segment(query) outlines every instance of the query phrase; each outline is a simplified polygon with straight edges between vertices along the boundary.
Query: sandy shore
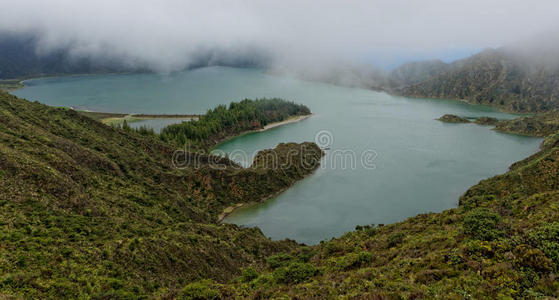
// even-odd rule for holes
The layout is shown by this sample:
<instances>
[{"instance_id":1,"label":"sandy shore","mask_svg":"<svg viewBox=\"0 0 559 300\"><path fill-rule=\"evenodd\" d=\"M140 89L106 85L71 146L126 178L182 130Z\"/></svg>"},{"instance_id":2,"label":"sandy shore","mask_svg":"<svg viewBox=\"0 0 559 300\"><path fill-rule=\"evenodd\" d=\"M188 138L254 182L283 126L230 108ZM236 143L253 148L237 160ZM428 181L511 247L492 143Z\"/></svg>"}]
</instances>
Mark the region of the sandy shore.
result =
<instances>
[{"instance_id":1,"label":"sandy shore","mask_svg":"<svg viewBox=\"0 0 559 300\"><path fill-rule=\"evenodd\" d=\"M312 114L308 114L310 115L296 116L292 117L280 122L271 123L267 125L263 128L257 131L264 131L277 127L291 123L293 123L301 121L306 119L312 116Z\"/></svg>"},{"instance_id":2,"label":"sandy shore","mask_svg":"<svg viewBox=\"0 0 559 300\"><path fill-rule=\"evenodd\" d=\"M312 116L314 114L310 114L308 115L291 117L285 120L284 121L271 123L265 126L264 128L255 130L250 130L237 135L228 137L218 142L213 146L212 146L210 150L213 150L218 147L222 144L232 139L248 134L258 132L262 132L273 128L291 123L298 122L306 119Z\"/></svg>"}]
</instances>

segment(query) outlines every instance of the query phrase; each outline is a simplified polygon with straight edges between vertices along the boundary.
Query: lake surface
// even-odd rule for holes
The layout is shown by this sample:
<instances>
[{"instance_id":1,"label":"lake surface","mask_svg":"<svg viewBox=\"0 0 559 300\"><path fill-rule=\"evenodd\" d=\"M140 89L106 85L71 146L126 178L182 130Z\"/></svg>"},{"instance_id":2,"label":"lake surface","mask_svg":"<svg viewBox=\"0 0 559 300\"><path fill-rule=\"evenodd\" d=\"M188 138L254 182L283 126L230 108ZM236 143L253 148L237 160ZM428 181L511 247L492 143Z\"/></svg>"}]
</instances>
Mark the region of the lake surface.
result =
<instances>
[{"instance_id":1,"label":"lake surface","mask_svg":"<svg viewBox=\"0 0 559 300\"><path fill-rule=\"evenodd\" d=\"M359 225L397 222L420 213L437 212L457 206L459 196L482 179L505 172L510 164L537 151L541 139L498 133L485 126L470 124L447 124L434 120L447 113L468 117L489 116L500 118L511 118L516 116L499 112L487 107L470 105L455 101L410 99L362 89L348 88L269 75L259 70L212 67L165 76L149 74L84 76L27 80L28 87L14 92L18 96L52 105L69 106L96 111L136 113L199 114L217 105L246 98L267 97L280 97L308 105L314 114L311 118L263 132L244 135L221 145L217 150L231 153L231 157L247 165L257 150L275 147L278 143L293 141L316 141L329 148L320 169L276 198L261 204L237 210L224 221L247 226L258 226L265 234L273 239L289 238L311 244L340 235Z\"/></svg>"}]
</instances>

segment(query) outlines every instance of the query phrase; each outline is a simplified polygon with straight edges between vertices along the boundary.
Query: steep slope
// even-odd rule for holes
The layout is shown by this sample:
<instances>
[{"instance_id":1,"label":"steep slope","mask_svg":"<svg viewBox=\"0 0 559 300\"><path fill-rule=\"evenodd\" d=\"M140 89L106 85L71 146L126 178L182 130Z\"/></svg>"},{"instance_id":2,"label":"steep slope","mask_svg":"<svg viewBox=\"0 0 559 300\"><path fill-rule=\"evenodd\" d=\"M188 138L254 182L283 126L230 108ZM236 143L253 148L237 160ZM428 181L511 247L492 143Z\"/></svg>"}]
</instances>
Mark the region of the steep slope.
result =
<instances>
[{"instance_id":1,"label":"steep slope","mask_svg":"<svg viewBox=\"0 0 559 300\"><path fill-rule=\"evenodd\" d=\"M503 48L497 50L489 49L469 58L452 63L446 71L420 82L398 89L397 92L407 96L435 98L462 99L471 103L491 105L505 110L517 112L531 112L546 111L559 108L559 63L550 57L547 50L540 49L520 54L513 49Z\"/></svg>"},{"instance_id":2,"label":"steep slope","mask_svg":"<svg viewBox=\"0 0 559 300\"><path fill-rule=\"evenodd\" d=\"M207 278L223 282L240 274L240 268L249 264L260 265L266 255L294 248L295 242L271 242L257 229L241 229L236 226L215 223L220 212L229 205L246 201L257 201L281 191L317 168L322 152L314 143L285 144L272 151L276 163L291 160L284 169L272 168L266 162L267 157L258 156L254 167L245 169L224 158L181 152L153 137L109 127L70 110L55 108L22 100L0 91L0 294L25 296L32 298L123 297L127 295L171 295L190 281ZM292 160L293 152L307 160Z\"/></svg>"}]
</instances>

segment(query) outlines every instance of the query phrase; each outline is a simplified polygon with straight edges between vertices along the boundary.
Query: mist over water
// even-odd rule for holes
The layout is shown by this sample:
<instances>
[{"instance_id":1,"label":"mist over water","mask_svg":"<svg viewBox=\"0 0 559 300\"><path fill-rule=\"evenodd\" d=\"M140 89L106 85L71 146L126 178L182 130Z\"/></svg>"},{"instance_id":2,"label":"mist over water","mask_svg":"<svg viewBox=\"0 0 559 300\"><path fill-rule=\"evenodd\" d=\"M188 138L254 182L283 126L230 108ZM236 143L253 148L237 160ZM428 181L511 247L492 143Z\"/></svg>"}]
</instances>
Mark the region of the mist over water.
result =
<instances>
[{"instance_id":1,"label":"mist over water","mask_svg":"<svg viewBox=\"0 0 559 300\"><path fill-rule=\"evenodd\" d=\"M245 98L266 97L280 97L308 105L314 115L308 119L259 133L245 135L221 145L219 149L228 153L241 151L249 155L240 163L249 164L253 155L259 150L275 147L278 143L313 141L319 132L327 131L332 137L322 166L317 171L276 198L259 205L239 210L225 220L245 226L258 226L268 236L274 239L292 238L300 242L311 243L341 235L359 225L397 222L421 213L437 212L457 206L459 196L479 180L505 172L510 164L524 158L537 151L541 139L498 133L485 126L470 124L445 124L434 119L448 113L469 117L488 116L500 118L511 118L516 116L499 112L487 107L470 105L456 101L413 99L398 97L363 89L342 87L267 74L261 70L213 67L165 76L147 74L68 77L32 80L29 87L16 91L16 95L51 105L73 106L89 110L137 113L176 113L181 114L202 113L209 108ZM358 162L353 169L349 164L345 167L331 160L335 151L352 151L358 155L368 150L375 150L374 168L367 168Z\"/></svg>"}]
</instances>

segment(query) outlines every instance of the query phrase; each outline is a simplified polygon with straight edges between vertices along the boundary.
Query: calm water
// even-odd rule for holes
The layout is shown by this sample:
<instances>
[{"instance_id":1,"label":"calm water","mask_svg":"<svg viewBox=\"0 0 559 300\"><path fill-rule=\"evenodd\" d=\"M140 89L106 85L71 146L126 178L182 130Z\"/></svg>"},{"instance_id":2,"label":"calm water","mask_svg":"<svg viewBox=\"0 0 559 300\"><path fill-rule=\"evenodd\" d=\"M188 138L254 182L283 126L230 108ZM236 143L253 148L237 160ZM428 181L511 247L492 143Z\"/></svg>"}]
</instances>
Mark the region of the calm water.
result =
<instances>
[{"instance_id":1,"label":"calm water","mask_svg":"<svg viewBox=\"0 0 559 300\"><path fill-rule=\"evenodd\" d=\"M138 75L111 75L40 79L28 81L29 86L13 94L52 105L69 106L98 111L134 113L171 113L176 114L201 113L216 105L245 98L266 97L281 97L308 105L315 115L311 118L264 132L245 135L222 145L218 149L232 154L241 162L247 164L257 150L273 147L281 142L296 141L314 141L317 133L322 132L321 142L330 141L323 165L315 174L305 179L278 197L262 204L238 210L228 217L225 221L248 226L258 226L268 236L274 239L290 238L301 242L312 243L340 235L360 224L392 223L420 213L440 211L457 206L458 197L479 180L505 172L510 164L537 151L541 139L496 133L487 127L470 124L447 124L434 120L447 112L467 117L486 116L510 118L515 116L497 112L489 108L451 101L402 98L367 90L346 88L267 75L258 70L213 67L166 76L146 74ZM376 155L365 167L361 164L362 152ZM342 150L346 158L354 155L356 163L338 157Z\"/></svg>"}]
</instances>

